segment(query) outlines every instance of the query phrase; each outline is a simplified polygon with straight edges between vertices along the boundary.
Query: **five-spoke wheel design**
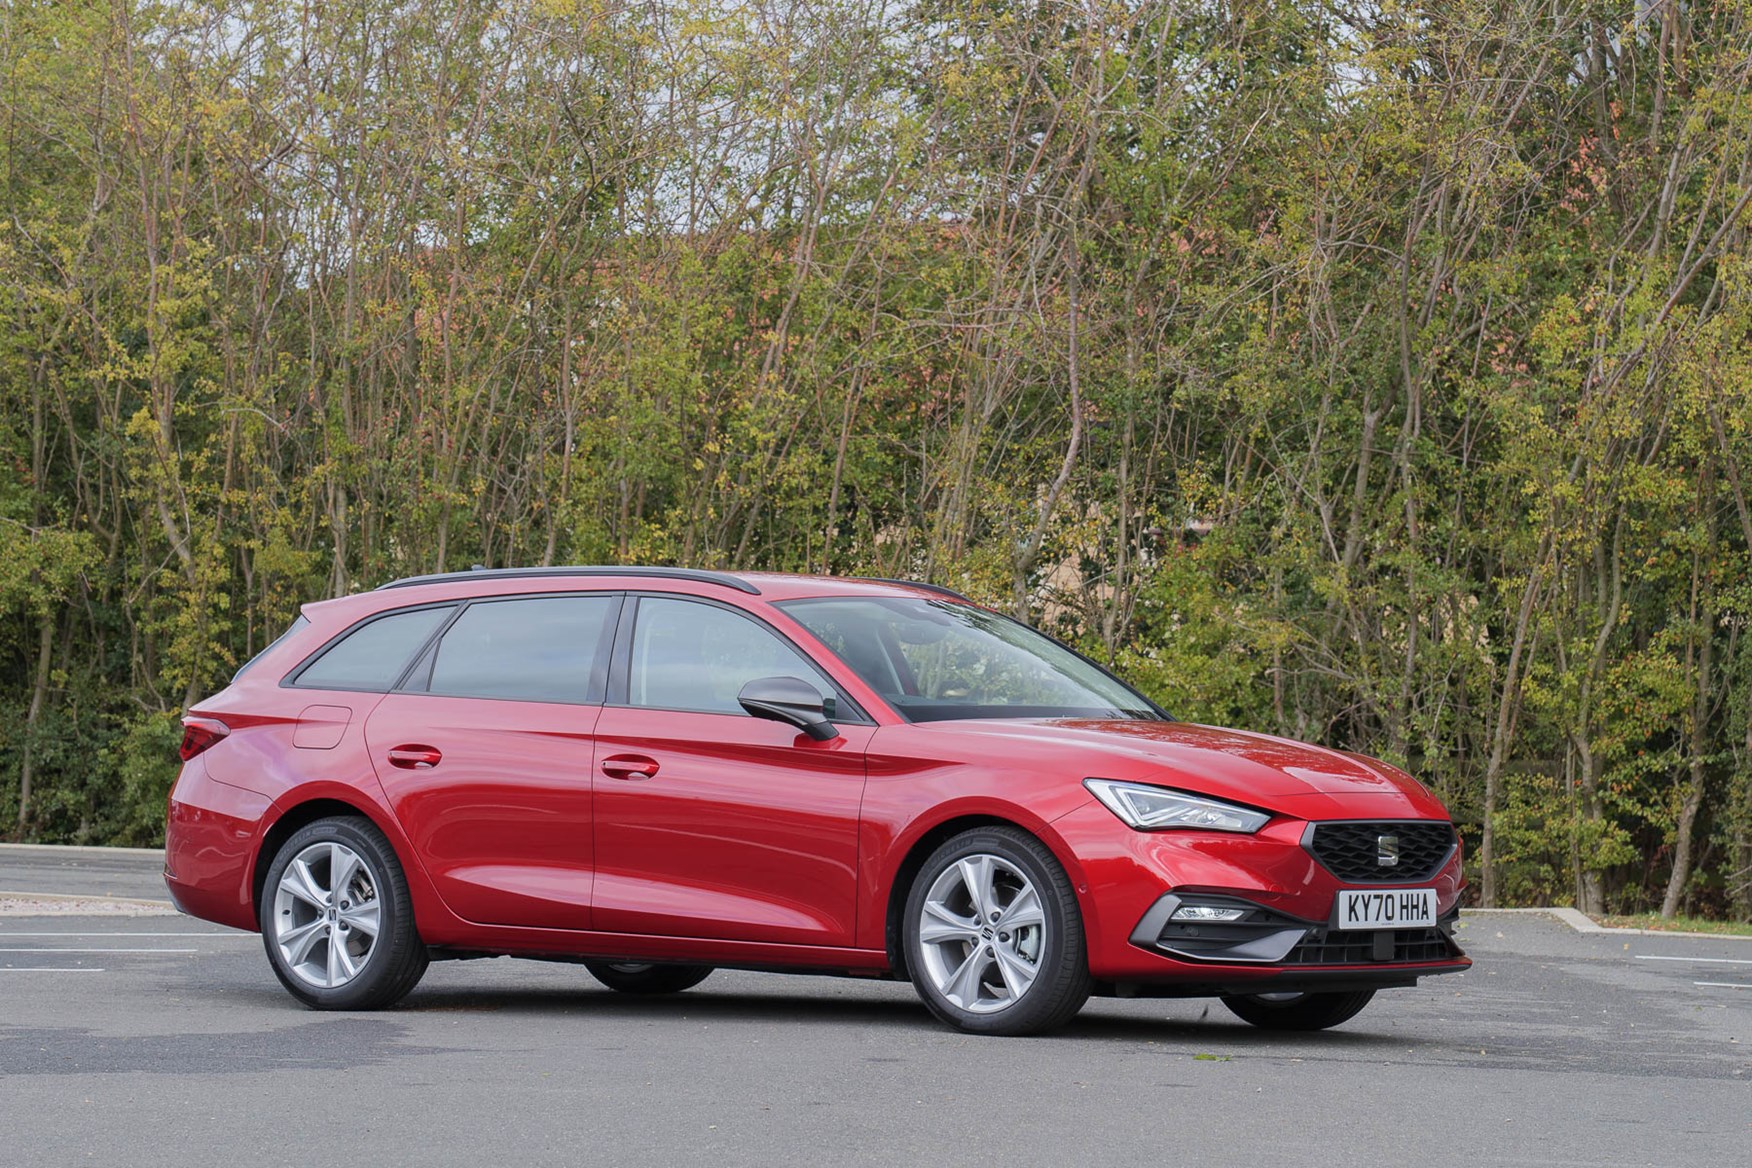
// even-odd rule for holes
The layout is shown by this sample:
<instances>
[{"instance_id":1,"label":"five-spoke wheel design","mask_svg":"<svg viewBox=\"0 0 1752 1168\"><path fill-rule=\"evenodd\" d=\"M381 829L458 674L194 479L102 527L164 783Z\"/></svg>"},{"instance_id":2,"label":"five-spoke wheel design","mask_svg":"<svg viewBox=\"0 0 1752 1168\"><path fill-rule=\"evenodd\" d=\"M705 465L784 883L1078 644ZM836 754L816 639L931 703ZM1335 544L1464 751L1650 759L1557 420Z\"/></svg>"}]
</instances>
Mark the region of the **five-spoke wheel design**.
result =
<instances>
[{"instance_id":1,"label":"five-spoke wheel design","mask_svg":"<svg viewBox=\"0 0 1752 1168\"><path fill-rule=\"evenodd\" d=\"M261 922L268 955L283 984L306 1004L320 1008L363 1009L388 1005L406 994L423 974L429 957L415 930L405 879L387 840L367 820L339 817L319 820L298 830L282 845L268 871L261 900Z\"/></svg>"},{"instance_id":2,"label":"five-spoke wheel design","mask_svg":"<svg viewBox=\"0 0 1752 1168\"><path fill-rule=\"evenodd\" d=\"M1081 1008L1091 989L1080 914L1070 883L1054 856L1038 839L1015 828L978 828L948 840L927 859L914 880L903 920L906 962L919 994L936 1015L964 1030L995 1034L1031 1034L1064 1024Z\"/></svg>"}]
</instances>

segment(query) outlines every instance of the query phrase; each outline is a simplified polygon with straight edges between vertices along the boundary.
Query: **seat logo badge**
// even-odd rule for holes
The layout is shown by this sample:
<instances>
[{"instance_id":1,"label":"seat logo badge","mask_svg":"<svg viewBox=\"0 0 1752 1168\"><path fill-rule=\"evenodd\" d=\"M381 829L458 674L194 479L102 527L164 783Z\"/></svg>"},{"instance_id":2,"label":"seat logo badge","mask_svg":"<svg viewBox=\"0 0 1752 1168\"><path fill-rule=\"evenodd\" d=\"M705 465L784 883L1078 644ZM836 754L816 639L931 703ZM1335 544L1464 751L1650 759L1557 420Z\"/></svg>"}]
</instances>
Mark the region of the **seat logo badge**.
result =
<instances>
[{"instance_id":1,"label":"seat logo badge","mask_svg":"<svg viewBox=\"0 0 1752 1168\"><path fill-rule=\"evenodd\" d=\"M1378 867L1397 867L1400 857L1400 844L1398 835L1379 835L1377 839L1377 850L1376 861Z\"/></svg>"}]
</instances>

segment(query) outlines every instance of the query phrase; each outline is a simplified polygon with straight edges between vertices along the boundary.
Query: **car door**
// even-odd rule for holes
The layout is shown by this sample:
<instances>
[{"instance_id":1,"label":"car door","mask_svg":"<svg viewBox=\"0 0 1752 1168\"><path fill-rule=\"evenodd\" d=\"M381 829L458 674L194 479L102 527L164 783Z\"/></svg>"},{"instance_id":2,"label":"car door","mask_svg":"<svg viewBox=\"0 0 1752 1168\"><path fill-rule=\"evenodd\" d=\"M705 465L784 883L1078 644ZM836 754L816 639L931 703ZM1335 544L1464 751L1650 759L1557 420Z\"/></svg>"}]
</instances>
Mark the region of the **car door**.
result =
<instances>
[{"instance_id":1,"label":"car door","mask_svg":"<svg viewBox=\"0 0 1752 1168\"><path fill-rule=\"evenodd\" d=\"M612 592L480 599L467 604L412 668L401 686L378 703L366 724L366 740L384 793L438 892L453 911L466 920L487 924L577 929L591 927L593 856L591 773L593 746L620 597Z\"/></svg>"},{"instance_id":2,"label":"car door","mask_svg":"<svg viewBox=\"0 0 1752 1168\"><path fill-rule=\"evenodd\" d=\"M801 652L767 625L729 606L691 598L646 595L629 604L617 644L609 702L598 725L595 787L596 879L592 916L598 931L833 946L851 945L855 921L859 809L864 781L864 750L875 728ZM798 676L835 700L839 738L817 742L791 726L750 716L735 701L747 681L770 676Z\"/></svg>"}]
</instances>

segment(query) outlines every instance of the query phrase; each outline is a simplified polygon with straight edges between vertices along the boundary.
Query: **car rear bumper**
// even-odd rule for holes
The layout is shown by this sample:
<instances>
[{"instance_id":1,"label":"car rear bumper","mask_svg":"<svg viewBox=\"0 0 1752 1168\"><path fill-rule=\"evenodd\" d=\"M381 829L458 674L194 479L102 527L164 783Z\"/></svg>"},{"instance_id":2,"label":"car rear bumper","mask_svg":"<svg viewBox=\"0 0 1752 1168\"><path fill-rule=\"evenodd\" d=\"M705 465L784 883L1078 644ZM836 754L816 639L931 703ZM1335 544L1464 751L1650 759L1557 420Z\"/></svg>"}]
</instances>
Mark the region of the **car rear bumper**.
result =
<instances>
[{"instance_id":1,"label":"car rear bumper","mask_svg":"<svg viewBox=\"0 0 1752 1168\"><path fill-rule=\"evenodd\" d=\"M232 927L254 931L258 928L253 901L253 868L262 822L272 804L266 796L212 780L199 756L185 763L170 797L167 818L165 880L171 898L179 910L196 917Z\"/></svg>"}]
</instances>

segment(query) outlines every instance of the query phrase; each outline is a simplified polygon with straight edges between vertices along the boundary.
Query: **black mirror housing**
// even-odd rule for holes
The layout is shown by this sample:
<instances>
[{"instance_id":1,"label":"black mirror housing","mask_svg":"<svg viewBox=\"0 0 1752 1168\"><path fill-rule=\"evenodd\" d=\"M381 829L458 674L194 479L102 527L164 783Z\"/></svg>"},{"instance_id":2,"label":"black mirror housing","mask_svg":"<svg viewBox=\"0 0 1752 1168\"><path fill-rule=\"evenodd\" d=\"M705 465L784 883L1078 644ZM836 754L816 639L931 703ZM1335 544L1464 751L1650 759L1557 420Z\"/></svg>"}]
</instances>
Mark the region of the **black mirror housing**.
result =
<instances>
[{"instance_id":1,"label":"black mirror housing","mask_svg":"<svg viewBox=\"0 0 1752 1168\"><path fill-rule=\"evenodd\" d=\"M839 737L839 732L828 718L828 701L809 683L795 677L778 676L750 680L738 694L739 704L752 716L792 725L816 741L828 741Z\"/></svg>"}]
</instances>

